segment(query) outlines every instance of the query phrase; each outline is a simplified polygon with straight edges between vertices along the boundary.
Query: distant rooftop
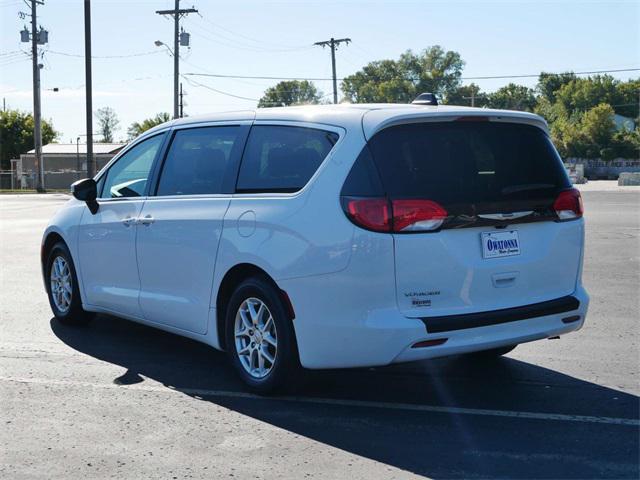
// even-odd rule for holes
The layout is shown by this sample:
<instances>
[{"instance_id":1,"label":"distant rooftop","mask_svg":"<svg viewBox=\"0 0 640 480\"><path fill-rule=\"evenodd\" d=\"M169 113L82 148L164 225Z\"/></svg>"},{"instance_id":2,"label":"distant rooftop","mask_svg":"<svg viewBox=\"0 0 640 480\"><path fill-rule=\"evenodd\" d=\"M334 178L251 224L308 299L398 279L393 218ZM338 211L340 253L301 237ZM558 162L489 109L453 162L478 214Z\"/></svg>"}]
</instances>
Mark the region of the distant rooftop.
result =
<instances>
[{"instance_id":1,"label":"distant rooftop","mask_svg":"<svg viewBox=\"0 0 640 480\"><path fill-rule=\"evenodd\" d=\"M81 143L77 145L76 143L49 143L49 144L42 146L42 154L75 154L79 151L80 154L87 154L87 145ZM105 154L116 153L126 145L122 143L93 143L93 150L94 154ZM35 154L35 148L26 153Z\"/></svg>"}]
</instances>

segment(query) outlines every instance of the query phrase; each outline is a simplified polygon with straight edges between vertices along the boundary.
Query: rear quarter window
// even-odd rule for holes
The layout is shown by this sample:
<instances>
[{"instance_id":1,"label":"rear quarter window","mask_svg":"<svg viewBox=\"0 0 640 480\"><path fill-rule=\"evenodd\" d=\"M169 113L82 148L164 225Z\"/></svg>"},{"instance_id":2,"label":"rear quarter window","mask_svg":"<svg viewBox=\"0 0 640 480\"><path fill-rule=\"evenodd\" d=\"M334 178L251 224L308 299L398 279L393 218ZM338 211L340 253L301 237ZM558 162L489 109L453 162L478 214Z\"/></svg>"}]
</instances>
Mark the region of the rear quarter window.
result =
<instances>
[{"instance_id":1,"label":"rear quarter window","mask_svg":"<svg viewBox=\"0 0 640 480\"><path fill-rule=\"evenodd\" d=\"M258 125L252 128L245 149L237 182L236 191L240 193L283 192L295 192L303 188L329 153L339 138L336 133L319 129L303 127L277 126Z\"/></svg>"}]
</instances>

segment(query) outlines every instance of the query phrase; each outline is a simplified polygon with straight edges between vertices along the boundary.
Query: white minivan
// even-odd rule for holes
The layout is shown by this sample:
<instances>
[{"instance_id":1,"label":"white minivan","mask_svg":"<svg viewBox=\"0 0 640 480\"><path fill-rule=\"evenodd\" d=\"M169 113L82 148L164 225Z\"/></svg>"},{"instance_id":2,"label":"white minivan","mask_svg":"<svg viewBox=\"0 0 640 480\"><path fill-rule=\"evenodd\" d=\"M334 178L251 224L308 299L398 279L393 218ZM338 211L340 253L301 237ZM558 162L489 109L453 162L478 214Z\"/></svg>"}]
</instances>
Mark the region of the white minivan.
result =
<instances>
[{"instance_id":1,"label":"white minivan","mask_svg":"<svg viewBox=\"0 0 640 480\"><path fill-rule=\"evenodd\" d=\"M55 215L44 233L41 258L46 289L55 318L68 323L85 323L95 312L111 314L182 335L226 351L243 380L254 389L264 393L286 383L297 366L313 369L372 366L477 352L487 355L503 355L520 343L562 335L582 327L590 300L581 282L584 241L583 207L579 192L572 187L541 117L528 113L446 106L375 104L274 108L187 118L162 124L134 140L92 179L81 180L72 186L73 198Z\"/></svg>"}]
</instances>

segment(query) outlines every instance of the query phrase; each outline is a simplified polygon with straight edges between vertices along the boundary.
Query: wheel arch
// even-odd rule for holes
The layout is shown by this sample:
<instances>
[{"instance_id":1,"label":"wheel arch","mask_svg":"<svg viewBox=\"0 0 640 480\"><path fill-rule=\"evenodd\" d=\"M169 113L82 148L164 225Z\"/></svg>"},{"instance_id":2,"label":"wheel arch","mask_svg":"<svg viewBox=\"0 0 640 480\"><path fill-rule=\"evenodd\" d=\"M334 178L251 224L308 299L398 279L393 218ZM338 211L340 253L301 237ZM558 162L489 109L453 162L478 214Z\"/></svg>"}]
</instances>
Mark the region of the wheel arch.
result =
<instances>
[{"instance_id":1,"label":"wheel arch","mask_svg":"<svg viewBox=\"0 0 640 480\"><path fill-rule=\"evenodd\" d=\"M49 253L55 244L61 242L65 244L69 249L69 246L60 233L56 231L49 231L46 235L42 243L41 252L41 263L44 264L47 258Z\"/></svg>"},{"instance_id":2,"label":"wheel arch","mask_svg":"<svg viewBox=\"0 0 640 480\"><path fill-rule=\"evenodd\" d=\"M218 342L221 349L226 350L225 320L227 305L230 298L237 286L245 280L252 277L261 277L268 281L279 293L288 311L290 321L295 318L294 310L288 295L285 291L281 289L273 278L263 269L254 264L248 263L242 263L234 266L227 271L224 276L217 291L216 302L216 323Z\"/></svg>"},{"instance_id":3,"label":"wheel arch","mask_svg":"<svg viewBox=\"0 0 640 480\"><path fill-rule=\"evenodd\" d=\"M69 242L61 230L55 227L50 227L44 232L41 248L41 269L43 281L46 289L48 289L47 270L46 262L53 247L58 243L63 243L67 249L71 258L76 275L80 294L80 299L84 305L84 292L79 265L73 250L73 244Z\"/></svg>"}]
</instances>

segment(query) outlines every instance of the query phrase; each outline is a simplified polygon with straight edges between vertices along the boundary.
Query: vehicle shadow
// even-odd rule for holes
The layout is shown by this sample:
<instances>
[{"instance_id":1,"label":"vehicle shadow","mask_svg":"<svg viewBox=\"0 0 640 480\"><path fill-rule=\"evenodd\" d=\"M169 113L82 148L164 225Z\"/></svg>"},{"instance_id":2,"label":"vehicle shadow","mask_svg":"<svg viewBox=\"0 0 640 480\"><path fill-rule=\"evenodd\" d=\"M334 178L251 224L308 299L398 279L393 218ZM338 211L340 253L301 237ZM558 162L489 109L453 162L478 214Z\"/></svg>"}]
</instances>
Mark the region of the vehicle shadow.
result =
<instances>
[{"instance_id":1,"label":"vehicle shadow","mask_svg":"<svg viewBox=\"0 0 640 480\"><path fill-rule=\"evenodd\" d=\"M146 377L187 395L227 408L328 445L414 473L435 478L639 478L638 454L640 447L638 427L577 418L556 420L553 414L639 419L640 400L637 396L574 378L555 371L510 358L482 362L461 357L372 369L309 372L304 375L304 385L293 393L299 400L273 398L258 400L249 396L216 395L215 392L245 392L224 354L197 342L113 317L98 315L89 327L83 328L68 327L52 319L51 328L58 338L77 351L126 368L126 374L110 381L123 386L144 382ZM534 412L550 415L544 418L518 418L512 412ZM440 406L474 410L472 414L456 411L435 412ZM403 404L423 406L423 410L404 408ZM362 405L366 402L385 402L382 406ZM337 404L323 399L340 400Z\"/></svg>"}]
</instances>

